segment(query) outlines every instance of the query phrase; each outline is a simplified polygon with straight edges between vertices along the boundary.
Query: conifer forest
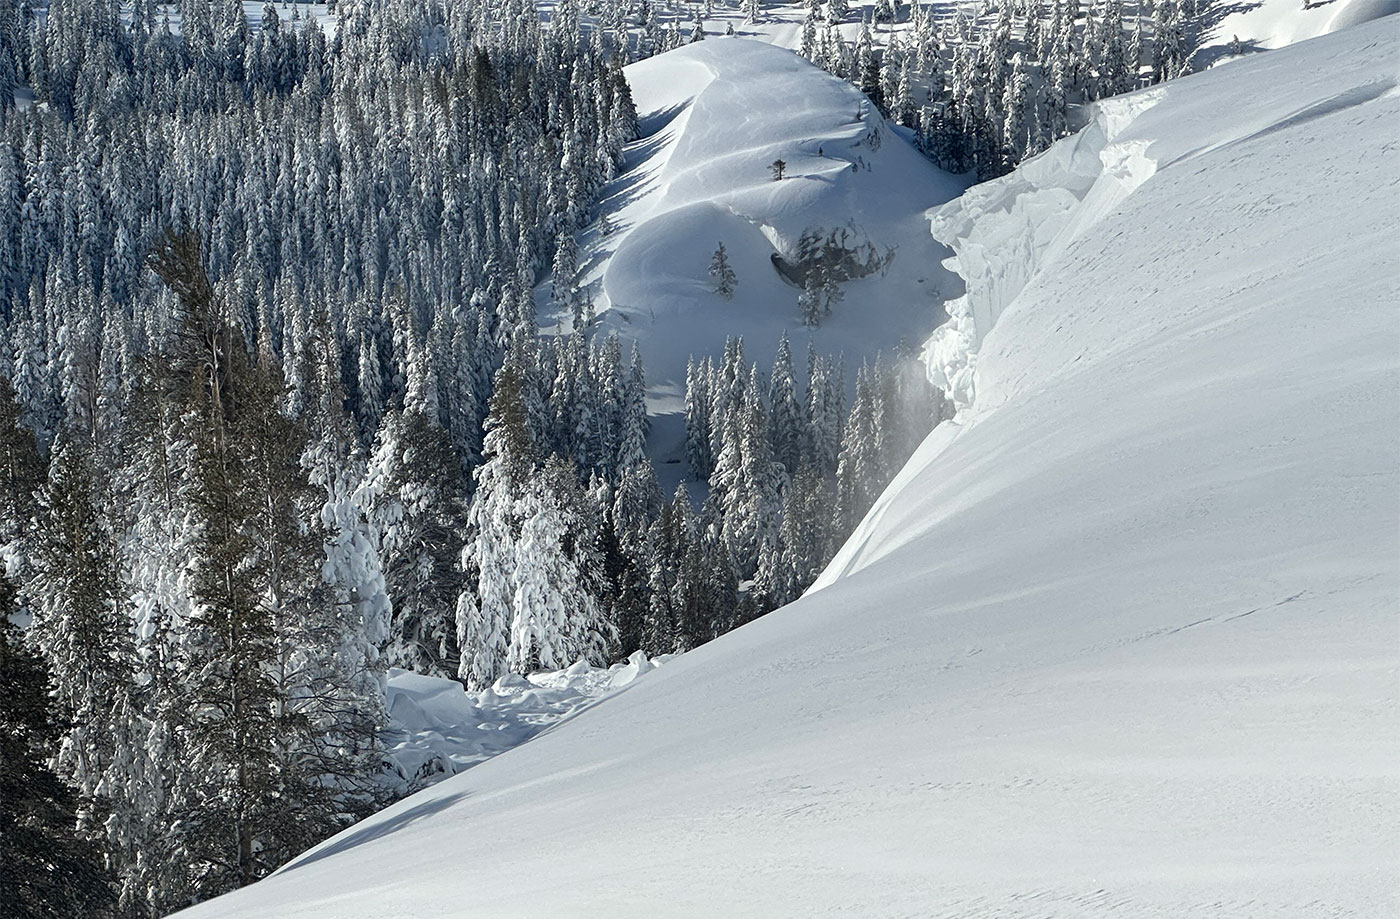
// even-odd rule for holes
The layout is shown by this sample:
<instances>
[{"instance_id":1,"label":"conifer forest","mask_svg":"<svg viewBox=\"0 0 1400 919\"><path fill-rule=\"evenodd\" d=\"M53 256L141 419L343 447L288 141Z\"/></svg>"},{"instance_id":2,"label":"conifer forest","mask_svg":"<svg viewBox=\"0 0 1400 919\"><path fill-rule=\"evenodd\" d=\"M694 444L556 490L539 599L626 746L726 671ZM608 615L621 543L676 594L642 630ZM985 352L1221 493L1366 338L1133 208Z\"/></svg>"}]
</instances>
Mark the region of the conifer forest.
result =
<instances>
[{"instance_id":1,"label":"conifer forest","mask_svg":"<svg viewBox=\"0 0 1400 919\"><path fill-rule=\"evenodd\" d=\"M782 340L776 352L754 353L736 329L721 354L693 353L684 387L684 464L673 492L651 451L645 347L599 332L576 241L640 133L626 65L707 37L704 22L722 8L735 21L762 19L767 5L614 0L342 0L330 7L270 2L256 18L234 0L0 0L0 916L156 917L246 885L420 785L384 762L385 682L391 667L486 689L508 675L682 653L795 600L811 585L926 435L954 411L907 345L859 360ZM857 87L937 167L972 182L1002 175L1071 131L1080 105L1189 72L1195 0L1094 0L1005 0L939 18L922 4L884 0L856 14L844 0L807 0L799 54ZM793 330L861 309L846 282L879 271L892 253L851 249L819 229L791 257ZM720 299L747 283L722 243L698 254ZM573 323L540 327L540 302L564 308ZM854 42L833 27L861 20Z\"/></svg>"}]
</instances>

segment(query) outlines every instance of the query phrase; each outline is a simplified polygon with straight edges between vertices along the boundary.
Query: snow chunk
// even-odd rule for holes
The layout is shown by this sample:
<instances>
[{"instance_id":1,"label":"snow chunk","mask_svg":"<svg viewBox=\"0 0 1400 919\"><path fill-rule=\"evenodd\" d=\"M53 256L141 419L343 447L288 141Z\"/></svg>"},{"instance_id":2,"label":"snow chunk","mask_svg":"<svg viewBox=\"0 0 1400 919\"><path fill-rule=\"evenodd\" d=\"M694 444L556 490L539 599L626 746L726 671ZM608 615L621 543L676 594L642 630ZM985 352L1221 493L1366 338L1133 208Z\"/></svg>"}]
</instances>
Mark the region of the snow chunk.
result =
<instances>
[{"instance_id":1,"label":"snow chunk","mask_svg":"<svg viewBox=\"0 0 1400 919\"><path fill-rule=\"evenodd\" d=\"M670 656L649 659L639 650L624 663L597 669L580 660L563 670L536 673L525 676L508 672L483 691L468 694L459 682L399 669L389 671L385 703L391 720L383 733L386 743L386 771L404 788L416 788L453 775L522 743L544 730L613 694L664 663Z\"/></svg>"}]
</instances>

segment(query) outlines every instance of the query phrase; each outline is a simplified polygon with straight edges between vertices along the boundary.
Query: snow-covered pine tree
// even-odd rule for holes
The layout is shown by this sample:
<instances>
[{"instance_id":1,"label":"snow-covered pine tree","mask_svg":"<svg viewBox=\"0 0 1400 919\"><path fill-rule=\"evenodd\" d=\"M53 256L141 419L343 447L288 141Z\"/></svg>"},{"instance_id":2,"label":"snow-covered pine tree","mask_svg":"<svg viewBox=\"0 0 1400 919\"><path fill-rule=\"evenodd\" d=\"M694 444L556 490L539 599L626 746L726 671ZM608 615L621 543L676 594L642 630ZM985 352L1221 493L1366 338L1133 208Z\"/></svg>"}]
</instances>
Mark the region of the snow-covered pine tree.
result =
<instances>
[{"instance_id":1,"label":"snow-covered pine tree","mask_svg":"<svg viewBox=\"0 0 1400 919\"><path fill-rule=\"evenodd\" d=\"M580 659L602 665L617 633L595 597L595 585L589 582L600 574L600 560L593 553L587 523L579 516L585 505L570 467L556 457L549 459L520 500L521 534L515 546L514 589L507 663L512 672L527 673L537 669L560 669Z\"/></svg>"},{"instance_id":2,"label":"snow-covered pine tree","mask_svg":"<svg viewBox=\"0 0 1400 919\"><path fill-rule=\"evenodd\" d=\"M805 405L805 421L809 439L804 448L810 464L824 476L835 476L842 442L844 374L831 366L830 360L819 355L813 350L809 350L807 399Z\"/></svg>"},{"instance_id":3,"label":"snow-covered pine tree","mask_svg":"<svg viewBox=\"0 0 1400 919\"><path fill-rule=\"evenodd\" d=\"M1002 134L1007 144L1020 153L1024 153L1034 149L1037 134L1034 90L1025 60L1018 52L1011 60L1012 73L1006 84L1002 105L1004 116Z\"/></svg>"},{"instance_id":4,"label":"snow-covered pine tree","mask_svg":"<svg viewBox=\"0 0 1400 919\"><path fill-rule=\"evenodd\" d=\"M465 532L466 485L458 457L431 404L420 396L402 411L391 411L383 421L359 500L368 507L370 520L379 533L381 565L393 611L386 661L391 665L436 675L456 673L459 655L452 610L463 587L458 559Z\"/></svg>"},{"instance_id":5,"label":"snow-covered pine tree","mask_svg":"<svg viewBox=\"0 0 1400 919\"><path fill-rule=\"evenodd\" d=\"M301 460L320 505L317 515L323 550L320 578L330 593L324 621L328 633L320 636L327 661L333 666L335 680L342 684L340 700L324 717L345 749L358 749L365 760L376 753L376 732L385 719L382 651L390 635L392 606L381 564L379 532L370 520L360 492L367 477L367 463L344 409L339 376L329 349L329 335L316 335L313 364L307 375L311 381L310 434Z\"/></svg>"},{"instance_id":6,"label":"snow-covered pine tree","mask_svg":"<svg viewBox=\"0 0 1400 919\"><path fill-rule=\"evenodd\" d=\"M626 379L622 382L620 403L617 413L617 451L612 466L612 478L619 482L628 471L638 467L650 465L645 453L645 443L650 424L647 413L645 376L639 349L634 344L628 366Z\"/></svg>"},{"instance_id":7,"label":"snow-covered pine tree","mask_svg":"<svg viewBox=\"0 0 1400 919\"><path fill-rule=\"evenodd\" d=\"M322 539L310 522L316 499L300 465L306 439L305 430L277 410L283 391L279 364L264 352L255 362L222 317L193 236L167 236L152 258L152 268L180 302L182 334L169 362L184 380L185 408L182 424L193 449L184 490L196 534L185 573L191 597L189 620L175 647L183 707L175 727L185 761L171 789L174 855L193 887L208 894L251 883L315 840L335 831L353 810L333 777L352 774L364 764L349 756L329 729L327 700L338 706L345 688L328 652L335 623L321 588Z\"/></svg>"},{"instance_id":8,"label":"snow-covered pine tree","mask_svg":"<svg viewBox=\"0 0 1400 919\"><path fill-rule=\"evenodd\" d=\"M823 307L823 291L825 287L826 270L824 265L818 264L811 267L804 276L802 290L798 297L798 305L803 324L812 327L818 326L825 314Z\"/></svg>"},{"instance_id":9,"label":"snow-covered pine tree","mask_svg":"<svg viewBox=\"0 0 1400 919\"><path fill-rule=\"evenodd\" d=\"M556 305L571 316L574 329L583 329L591 319L591 305L585 305L585 297L578 287L577 245L572 232L567 230L558 234L553 260L552 275L552 292Z\"/></svg>"},{"instance_id":10,"label":"snow-covered pine tree","mask_svg":"<svg viewBox=\"0 0 1400 919\"><path fill-rule=\"evenodd\" d=\"M809 437L801 405L796 392L790 343L785 332L781 338L770 376L768 402L771 415L770 431L774 459L783 466L789 475L795 474L801 464L805 445Z\"/></svg>"},{"instance_id":11,"label":"snow-covered pine tree","mask_svg":"<svg viewBox=\"0 0 1400 919\"><path fill-rule=\"evenodd\" d=\"M0 373L0 558L8 561L8 567L19 569L24 556L19 541L29 528L35 512L35 494L44 481L46 473L34 433L22 420L22 409L8 380Z\"/></svg>"},{"instance_id":12,"label":"snow-covered pine tree","mask_svg":"<svg viewBox=\"0 0 1400 919\"><path fill-rule=\"evenodd\" d=\"M711 409L712 401L710 386L713 371L710 358L706 357L703 362L697 362L692 355L687 365L685 400L686 457L693 479L707 481L713 469Z\"/></svg>"},{"instance_id":13,"label":"snow-covered pine tree","mask_svg":"<svg viewBox=\"0 0 1400 919\"><path fill-rule=\"evenodd\" d=\"M727 253L724 245L721 241L713 255L709 269L709 274L716 293L725 300L732 299L737 286L737 278L729 263Z\"/></svg>"},{"instance_id":14,"label":"snow-covered pine tree","mask_svg":"<svg viewBox=\"0 0 1400 919\"><path fill-rule=\"evenodd\" d=\"M838 538L843 538L852 531L871 506L886 482L881 448L883 411L880 405L876 382L869 367L863 366L857 375L855 399L845 426L837 472L837 495L833 528Z\"/></svg>"},{"instance_id":15,"label":"snow-covered pine tree","mask_svg":"<svg viewBox=\"0 0 1400 919\"><path fill-rule=\"evenodd\" d=\"M683 485L679 485L671 501L664 506L650 529L649 541L653 554L653 563L648 575L649 607L644 629L642 647L653 655L678 651L680 613L683 594L682 567L686 558L692 527L690 499Z\"/></svg>"},{"instance_id":16,"label":"snow-covered pine tree","mask_svg":"<svg viewBox=\"0 0 1400 919\"><path fill-rule=\"evenodd\" d=\"M678 650L690 650L741 623L739 587L732 559L722 532L724 515L716 497L711 495L693 522L679 570L677 596L674 607L676 618L676 646Z\"/></svg>"},{"instance_id":17,"label":"snow-covered pine tree","mask_svg":"<svg viewBox=\"0 0 1400 919\"><path fill-rule=\"evenodd\" d=\"M803 467L793 479L784 495L783 514L779 540L780 551L772 556L771 568L760 571L760 580L764 585L770 605L777 607L796 600L813 582L830 559L835 549L829 532L831 513L835 495L829 480L810 467Z\"/></svg>"},{"instance_id":18,"label":"snow-covered pine tree","mask_svg":"<svg viewBox=\"0 0 1400 919\"><path fill-rule=\"evenodd\" d=\"M623 472L615 493L599 491L601 518L601 554L608 583L601 598L610 602L618 634L618 651L624 655L647 646L646 630L651 603L651 573L657 562L650 528L665 506L650 462L631 466ZM611 495L611 506L602 507L601 503Z\"/></svg>"},{"instance_id":19,"label":"snow-covered pine tree","mask_svg":"<svg viewBox=\"0 0 1400 919\"><path fill-rule=\"evenodd\" d=\"M1175 0L1160 0L1153 7L1152 13L1154 61L1152 82L1160 82L1182 75L1188 66L1188 52L1185 33L1186 27L1181 7Z\"/></svg>"},{"instance_id":20,"label":"snow-covered pine tree","mask_svg":"<svg viewBox=\"0 0 1400 919\"><path fill-rule=\"evenodd\" d=\"M483 463L476 471L476 489L468 514L468 540L462 552L462 566L467 579L456 606L458 638L461 650L458 675L472 689L487 687L506 671L515 591L514 569L520 521L517 499L531 479L537 461L526 401L526 373L518 359L508 359L497 374L486 420Z\"/></svg>"},{"instance_id":21,"label":"snow-covered pine tree","mask_svg":"<svg viewBox=\"0 0 1400 919\"><path fill-rule=\"evenodd\" d=\"M722 534L740 581L752 578L765 545L776 543L781 507L781 493L785 473L773 458L767 414L758 395L757 370L753 368L741 407L730 414L724 447L711 480L712 492L717 496L723 512Z\"/></svg>"},{"instance_id":22,"label":"snow-covered pine tree","mask_svg":"<svg viewBox=\"0 0 1400 919\"><path fill-rule=\"evenodd\" d=\"M122 619L115 548L108 522L101 519L94 498L93 477L85 441L59 438L52 458L48 481L40 491L31 556L33 574L25 585L24 598L33 618L28 635L54 677L54 696L61 720L68 728L54 765L78 790L80 829L94 833L106 816L108 805L97 794L115 757L116 714L131 691L132 652L128 629Z\"/></svg>"},{"instance_id":23,"label":"snow-covered pine tree","mask_svg":"<svg viewBox=\"0 0 1400 919\"><path fill-rule=\"evenodd\" d=\"M744 390L750 369L744 355L742 336L727 337L719 368L710 375L709 390L711 402L709 416L710 440L710 453L712 464L717 464L727 435L728 417L744 403Z\"/></svg>"}]
</instances>

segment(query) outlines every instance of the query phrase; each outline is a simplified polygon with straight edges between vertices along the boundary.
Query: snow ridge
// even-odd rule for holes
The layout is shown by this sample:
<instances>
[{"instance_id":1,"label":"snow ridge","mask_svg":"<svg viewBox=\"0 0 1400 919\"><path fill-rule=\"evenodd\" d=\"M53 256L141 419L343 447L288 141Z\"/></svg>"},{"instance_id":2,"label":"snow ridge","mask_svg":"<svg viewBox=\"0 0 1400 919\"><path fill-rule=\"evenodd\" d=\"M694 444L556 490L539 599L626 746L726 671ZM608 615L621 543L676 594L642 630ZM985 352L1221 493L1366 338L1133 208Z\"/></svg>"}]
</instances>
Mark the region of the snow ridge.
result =
<instances>
[{"instance_id":1,"label":"snow ridge","mask_svg":"<svg viewBox=\"0 0 1400 919\"><path fill-rule=\"evenodd\" d=\"M721 353L727 336L741 335L749 358L767 362L785 331L799 356L811 345L822 353L842 352L853 368L911 334L919 341L938 323L940 296L956 281L939 266L947 252L929 236L923 211L962 192L963 182L938 170L852 85L827 74L792 52L751 39L723 38L698 42L627 67L643 136L630 148L623 172L602 192L594 223L580 235L578 283L597 311L596 338L616 333L626 346L637 341L645 358L650 412L660 416L681 411L687 358ZM771 257L792 258L804 231L847 231L849 248L867 244L894 257L879 275L844 282L845 304L815 328L802 325L798 288L775 269ZM713 252L723 242L738 283L731 299L718 295L707 272ZM551 301L548 280L536 290L541 329L568 331L572 315ZM669 427L652 443L664 459L672 459ZM772 165L781 159L785 177L776 181Z\"/></svg>"}]
</instances>

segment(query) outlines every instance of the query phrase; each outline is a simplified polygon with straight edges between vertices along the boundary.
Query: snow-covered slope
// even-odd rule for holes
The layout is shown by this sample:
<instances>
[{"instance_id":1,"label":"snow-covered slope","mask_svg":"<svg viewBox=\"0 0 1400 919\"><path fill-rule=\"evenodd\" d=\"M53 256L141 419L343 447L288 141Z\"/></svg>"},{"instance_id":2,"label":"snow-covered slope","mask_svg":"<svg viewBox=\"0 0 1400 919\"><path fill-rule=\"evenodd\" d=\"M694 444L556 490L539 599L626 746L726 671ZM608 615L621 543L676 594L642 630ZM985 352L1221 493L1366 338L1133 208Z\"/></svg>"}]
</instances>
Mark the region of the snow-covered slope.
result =
<instances>
[{"instance_id":1,"label":"snow-covered slope","mask_svg":"<svg viewBox=\"0 0 1400 919\"><path fill-rule=\"evenodd\" d=\"M1220 53L1227 53L1232 42L1238 42L1244 51L1273 49L1363 23L1382 16L1400 12L1400 0L1256 0L1246 3L1219 2L1205 6L1203 43L1205 47L1199 55L1208 64Z\"/></svg>"},{"instance_id":2,"label":"snow-covered slope","mask_svg":"<svg viewBox=\"0 0 1400 919\"><path fill-rule=\"evenodd\" d=\"M800 359L809 341L824 353L844 352L854 364L882 349L888 353L904 336L919 341L939 322L941 299L958 286L939 264L948 251L929 237L923 211L960 193L962 185L933 166L892 129L856 88L823 72L792 53L762 42L725 38L697 43L627 68L645 137L633 147L624 174L605 190L597 212L606 215L612 231L604 236L596 224L581 238L581 280L596 303L602 329L641 343L655 413L680 410L688 356L719 355L727 335L743 335L749 358L769 362L787 329ZM778 274L770 255L793 256L799 237L809 228L827 232L845 227L851 229L851 248L865 241L895 256L884 272L844 283L845 301L815 330L802 326L798 288ZM739 282L732 301L719 296L708 274L712 255L722 242ZM568 328L571 320L550 309L547 283L541 286L541 329ZM769 165L782 158L787 177L775 182Z\"/></svg>"},{"instance_id":3,"label":"snow-covered slope","mask_svg":"<svg viewBox=\"0 0 1400 919\"><path fill-rule=\"evenodd\" d=\"M1038 260L976 337L976 394L959 424L941 426L922 447L825 587L666 666L558 728L391 808L313 850L269 880L191 911L195 917L568 916L1380 916L1400 913L1400 706L1395 698L1400 657L1400 323L1397 278L1396 22L1391 19L1258 56L1171 84L1141 112L1120 107L1098 156L1120 144L1153 169L1129 194L1092 212L1081 210L1102 175L1062 195L1057 241L1030 246L1001 196L970 198L967 229L998 259L994 231Z\"/></svg>"}]
</instances>

